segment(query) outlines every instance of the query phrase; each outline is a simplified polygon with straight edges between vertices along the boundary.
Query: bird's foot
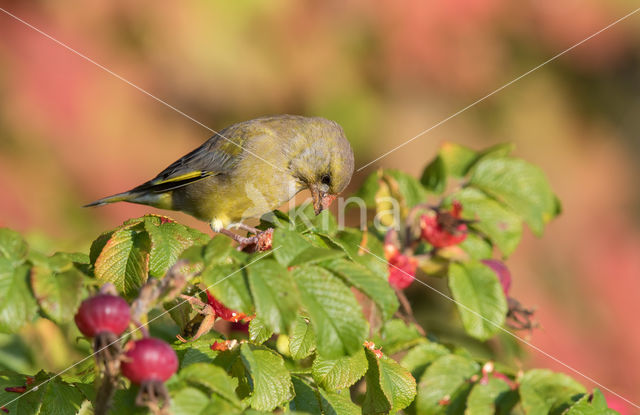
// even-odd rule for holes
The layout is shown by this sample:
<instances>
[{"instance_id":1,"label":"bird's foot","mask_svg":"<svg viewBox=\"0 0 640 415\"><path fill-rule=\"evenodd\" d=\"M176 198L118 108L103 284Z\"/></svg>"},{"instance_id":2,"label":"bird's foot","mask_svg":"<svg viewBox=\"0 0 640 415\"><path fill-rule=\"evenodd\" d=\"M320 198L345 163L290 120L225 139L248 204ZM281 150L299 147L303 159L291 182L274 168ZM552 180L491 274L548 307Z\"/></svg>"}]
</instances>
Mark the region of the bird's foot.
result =
<instances>
[{"instance_id":1,"label":"bird's foot","mask_svg":"<svg viewBox=\"0 0 640 415\"><path fill-rule=\"evenodd\" d=\"M220 233L230 237L238 243L238 250L246 252L256 252L269 250L272 246L273 227L263 231L253 228L256 232L254 236L247 237L239 235L227 229L221 229Z\"/></svg>"}]
</instances>

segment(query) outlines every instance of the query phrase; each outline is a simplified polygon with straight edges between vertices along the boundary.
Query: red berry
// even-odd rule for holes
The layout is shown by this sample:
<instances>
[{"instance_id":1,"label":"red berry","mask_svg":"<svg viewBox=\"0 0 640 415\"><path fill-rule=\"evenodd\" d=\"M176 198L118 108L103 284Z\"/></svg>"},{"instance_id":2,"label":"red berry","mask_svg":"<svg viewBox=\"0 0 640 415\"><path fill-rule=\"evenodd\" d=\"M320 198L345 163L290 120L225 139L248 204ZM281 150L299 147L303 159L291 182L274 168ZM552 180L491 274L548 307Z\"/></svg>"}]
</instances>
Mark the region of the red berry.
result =
<instances>
[{"instance_id":1,"label":"red berry","mask_svg":"<svg viewBox=\"0 0 640 415\"><path fill-rule=\"evenodd\" d=\"M83 301L78 311L75 316L75 322L82 334L89 337L93 337L102 332L110 332L116 335L120 335L125 330L129 324L130 318L130 309L128 303L121 297L108 294L99 294Z\"/></svg>"},{"instance_id":2,"label":"red berry","mask_svg":"<svg viewBox=\"0 0 640 415\"><path fill-rule=\"evenodd\" d=\"M176 354L169 344L161 340L154 338L143 338L143 339L127 343L124 358L121 367L122 374L134 384L140 384L146 381L150 381L154 380L163 382L170 378L178 369L178 359Z\"/></svg>"},{"instance_id":3,"label":"red berry","mask_svg":"<svg viewBox=\"0 0 640 415\"><path fill-rule=\"evenodd\" d=\"M511 276L510 272L504 263L500 261L492 259L486 259L481 261L485 265L492 269L496 273L501 284L504 292L505 296L507 296L509 292L511 284Z\"/></svg>"},{"instance_id":4,"label":"red berry","mask_svg":"<svg viewBox=\"0 0 640 415\"><path fill-rule=\"evenodd\" d=\"M467 225L461 218L462 205L457 201L453 203L451 211L438 210L433 214L428 214L422 215L420 219L421 235L422 238L436 248L442 248L459 244L466 239L467 233Z\"/></svg>"},{"instance_id":5,"label":"red berry","mask_svg":"<svg viewBox=\"0 0 640 415\"><path fill-rule=\"evenodd\" d=\"M397 289L404 289L410 286L414 279L417 268L417 261L415 258L402 254L392 245L385 245L385 255L387 255L389 275L388 279L391 286Z\"/></svg>"}]
</instances>

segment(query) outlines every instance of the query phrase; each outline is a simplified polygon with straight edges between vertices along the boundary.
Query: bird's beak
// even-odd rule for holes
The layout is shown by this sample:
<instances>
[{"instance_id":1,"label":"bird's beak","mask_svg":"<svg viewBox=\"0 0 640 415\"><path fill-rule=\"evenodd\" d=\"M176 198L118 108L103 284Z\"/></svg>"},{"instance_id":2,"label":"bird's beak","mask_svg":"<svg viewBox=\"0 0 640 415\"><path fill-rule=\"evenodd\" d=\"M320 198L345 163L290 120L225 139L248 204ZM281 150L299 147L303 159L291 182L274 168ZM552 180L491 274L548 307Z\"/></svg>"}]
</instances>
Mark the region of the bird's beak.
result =
<instances>
[{"instance_id":1,"label":"bird's beak","mask_svg":"<svg viewBox=\"0 0 640 415\"><path fill-rule=\"evenodd\" d=\"M329 194L320 190L315 186L311 186L310 189L312 195L314 211L316 215L320 214L324 210L328 208L337 196L333 194Z\"/></svg>"}]
</instances>

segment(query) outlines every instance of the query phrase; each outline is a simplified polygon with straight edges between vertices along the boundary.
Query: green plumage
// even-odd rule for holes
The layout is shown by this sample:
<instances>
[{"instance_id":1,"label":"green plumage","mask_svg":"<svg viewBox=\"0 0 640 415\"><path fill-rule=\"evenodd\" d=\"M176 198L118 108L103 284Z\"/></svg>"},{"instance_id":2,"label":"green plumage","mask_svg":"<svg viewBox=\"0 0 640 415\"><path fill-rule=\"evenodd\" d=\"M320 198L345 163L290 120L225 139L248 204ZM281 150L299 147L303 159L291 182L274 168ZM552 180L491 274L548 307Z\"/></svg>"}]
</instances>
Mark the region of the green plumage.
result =
<instances>
[{"instance_id":1,"label":"green plumage","mask_svg":"<svg viewBox=\"0 0 640 415\"><path fill-rule=\"evenodd\" d=\"M125 192L98 200L86 206L93 206L122 201L143 204L165 209L182 211L209 223L217 230L251 217L257 217L275 209L292 198L297 193L306 188L311 189L320 210L324 207L323 197L340 193L350 181L353 171L353 153L341 127L337 123L318 117L311 118L298 116L281 115L261 118L232 125L216 134L202 145L172 164L151 180Z\"/></svg>"}]
</instances>

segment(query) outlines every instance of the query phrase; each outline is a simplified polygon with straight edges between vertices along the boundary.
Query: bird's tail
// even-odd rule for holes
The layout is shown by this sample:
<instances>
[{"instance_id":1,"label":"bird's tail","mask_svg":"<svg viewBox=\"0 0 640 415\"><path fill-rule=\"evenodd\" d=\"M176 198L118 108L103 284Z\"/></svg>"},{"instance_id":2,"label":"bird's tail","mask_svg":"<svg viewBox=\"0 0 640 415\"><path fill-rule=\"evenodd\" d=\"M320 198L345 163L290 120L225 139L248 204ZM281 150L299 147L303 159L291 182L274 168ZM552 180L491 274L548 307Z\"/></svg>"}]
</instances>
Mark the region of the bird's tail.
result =
<instances>
[{"instance_id":1,"label":"bird's tail","mask_svg":"<svg viewBox=\"0 0 640 415\"><path fill-rule=\"evenodd\" d=\"M84 207L102 206L107 204L124 201L131 202L136 202L140 195L140 193L138 192L127 191L127 192L120 193L110 196L102 198L90 203L83 206Z\"/></svg>"}]
</instances>

